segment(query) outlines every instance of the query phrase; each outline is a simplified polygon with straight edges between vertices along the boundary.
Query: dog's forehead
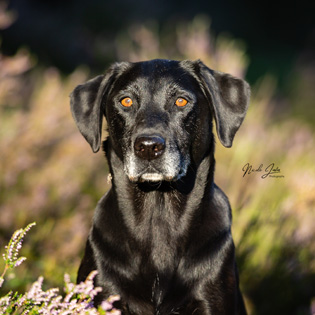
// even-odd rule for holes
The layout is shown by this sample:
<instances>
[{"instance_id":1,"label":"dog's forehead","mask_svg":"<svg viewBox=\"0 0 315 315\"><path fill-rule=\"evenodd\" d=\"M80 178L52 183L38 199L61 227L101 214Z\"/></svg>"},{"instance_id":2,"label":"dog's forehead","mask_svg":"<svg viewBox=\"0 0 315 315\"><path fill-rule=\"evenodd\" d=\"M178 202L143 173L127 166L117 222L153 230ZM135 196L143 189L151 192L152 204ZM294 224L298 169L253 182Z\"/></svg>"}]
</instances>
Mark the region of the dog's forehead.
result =
<instances>
[{"instance_id":1,"label":"dog's forehead","mask_svg":"<svg viewBox=\"0 0 315 315\"><path fill-rule=\"evenodd\" d=\"M145 61L143 62L133 63L133 68L137 71L142 72L140 73L144 76L152 76L156 77L165 76L171 76L179 72L183 72L183 70L181 66L179 61L171 60L156 59L156 60Z\"/></svg>"},{"instance_id":2,"label":"dog's forehead","mask_svg":"<svg viewBox=\"0 0 315 315\"><path fill-rule=\"evenodd\" d=\"M191 71L184 67L182 65L179 61L169 60L163 60L159 59L143 62L131 63L129 68L122 73L120 77L119 84L121 88L126 88L129 86L140 86L143 90L155 88L164 88L168 86L178 86L183 88L187 88L192 87L192 84L196 86L196 80Z\"/></svg>"}]
</instances>

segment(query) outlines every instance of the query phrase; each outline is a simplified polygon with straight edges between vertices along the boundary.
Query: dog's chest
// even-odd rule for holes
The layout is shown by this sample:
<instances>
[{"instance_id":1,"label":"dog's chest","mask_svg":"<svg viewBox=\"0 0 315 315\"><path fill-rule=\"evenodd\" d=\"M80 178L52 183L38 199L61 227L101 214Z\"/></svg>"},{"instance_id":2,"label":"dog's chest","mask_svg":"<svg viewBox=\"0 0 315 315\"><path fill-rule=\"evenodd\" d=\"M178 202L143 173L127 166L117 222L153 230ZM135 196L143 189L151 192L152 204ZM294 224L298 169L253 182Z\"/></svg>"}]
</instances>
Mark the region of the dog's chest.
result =
<instances>
[{"instance_id":1,"label":"dog's chest","mask_svg":"<svg viewBox=\"0 0 315 315\"><path fill-rule=\"evenodd\" d=\"M143 211L147 211L149 215L144 215L142 223L142 230L146 232L141 235L146 238L145 242L147 243L150 255L149 256L150 261L157 270L172 269L176 267L176 258L178 255L179 244L177 231L179 223L177 212L177 210L167 194L158 194L156 192L148 195L143 204Z\"/></svg>"}]
</instances>

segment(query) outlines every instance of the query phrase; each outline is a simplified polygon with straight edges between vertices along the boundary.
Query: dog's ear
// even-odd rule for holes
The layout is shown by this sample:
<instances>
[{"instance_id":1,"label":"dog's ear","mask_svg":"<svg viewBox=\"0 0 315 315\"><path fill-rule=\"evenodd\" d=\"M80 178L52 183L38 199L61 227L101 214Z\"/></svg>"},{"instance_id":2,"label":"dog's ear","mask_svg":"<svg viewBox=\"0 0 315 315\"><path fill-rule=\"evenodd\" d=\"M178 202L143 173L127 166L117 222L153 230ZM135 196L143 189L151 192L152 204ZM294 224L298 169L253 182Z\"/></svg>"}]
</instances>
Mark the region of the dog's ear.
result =
<instances>
[{"instance_id":1,"label":"dog's ear","mask_svg":"<svg viewBox=\"0 0 315 315\"><path fill-rule=\"evenodd\" d=\"M101 87L102 83L104 80L104 75L100 75L88 81L84 84L77 86L71 94L70 97L71 112L79 130L84 137L90 145L94 153L99 150L101 141L102 117L102 110L101 105L103 93L103 89Z\"/></svg>"},{"instance_id":2,"label":"dog's ear","mask_svg":"<svg viewBox=\"0 0 315 315\"><path fill-rule=\"evenodd\" d=\"M197 63L199 66L199 76L206 94L209 100L216 123L217 134L222 144L226 147L231 147L235 135L244 119L248 107L250 96L250 88L247 82L231 75L210 69L199 60Z\"/></svg>"},{"instance_id":3,"label":"dog's ear","mask_svg":"<svg viewBox=\"0 0 315 315\"><path fill-rule=\"evenodd\" d=\"M101 143L102 123L104 110L104 102L105 94L107 93L123 63L116 63L103 75L98 76L90 80L83 84L76 87L70 96L71 111L79 130L90 145L93 151L96 152L99 150Z\"/></svg>"}]
</instances>

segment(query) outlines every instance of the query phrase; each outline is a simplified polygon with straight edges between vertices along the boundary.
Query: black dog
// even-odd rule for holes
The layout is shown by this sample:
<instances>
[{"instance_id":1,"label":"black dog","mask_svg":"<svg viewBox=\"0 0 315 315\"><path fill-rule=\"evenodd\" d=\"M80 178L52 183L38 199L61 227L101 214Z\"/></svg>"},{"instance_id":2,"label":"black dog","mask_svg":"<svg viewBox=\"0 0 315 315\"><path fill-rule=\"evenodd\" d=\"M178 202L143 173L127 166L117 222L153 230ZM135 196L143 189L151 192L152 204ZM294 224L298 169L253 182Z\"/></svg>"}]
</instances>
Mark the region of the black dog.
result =
<instances>
[{"instance_id":1,"label":"black dog","mask_svg":"<svg viewBox=\"0 0 315 315\"><path fill-rule=\"evenodd\" d=\"M231 212L227 197L214 183L214 141L211 122L215 118L218 137L225 147L230 147L234 137L244 118L248 105L250 91L247 83L230 75L211 70L200 61L185 61L154 60L146 62L114 64L107 72L77 87L71 95L72 113L79 129L95 153L100 149L103 114L106 118L109 135L103 146L107 157L112 178L112 187L98 203L92 228L87 242L85 255L79 269L78 282L83 281L92 270L98 270L96 284L104 289L96 304L113 293L121 296L120 307L123 314L149 315L186 314L246 314L238 283L238 276L231 233Z\"/></svg>"}]
</instances>

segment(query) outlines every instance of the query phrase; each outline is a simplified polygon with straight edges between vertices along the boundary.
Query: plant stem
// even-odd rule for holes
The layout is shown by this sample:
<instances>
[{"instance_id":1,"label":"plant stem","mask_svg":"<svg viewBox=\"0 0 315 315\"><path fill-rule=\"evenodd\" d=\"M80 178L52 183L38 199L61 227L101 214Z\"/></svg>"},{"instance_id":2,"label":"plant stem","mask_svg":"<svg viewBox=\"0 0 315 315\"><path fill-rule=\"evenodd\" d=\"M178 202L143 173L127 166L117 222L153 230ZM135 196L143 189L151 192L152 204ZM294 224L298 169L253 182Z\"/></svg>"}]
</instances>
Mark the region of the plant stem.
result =
<instances>
[{"instance_id":1,"label":"plant stem","mask_svg":"<svg viewBox=\"0 0 315 315\"><path fill-rule=\"evenodd\" d=\"M1 276L0 277L0 278L4 278L5 274L9 268L10 267L6 264L3 272Z\"/></svg>"}]
</instances>

